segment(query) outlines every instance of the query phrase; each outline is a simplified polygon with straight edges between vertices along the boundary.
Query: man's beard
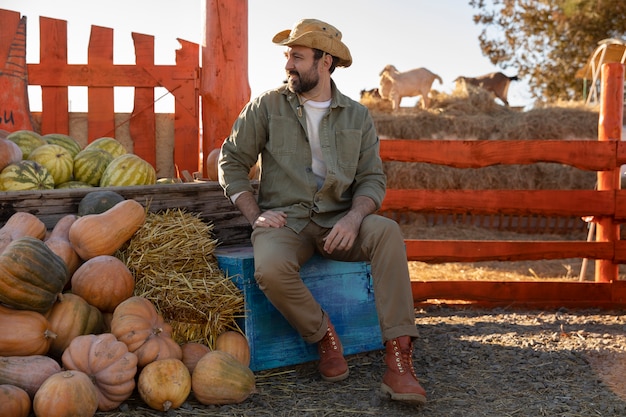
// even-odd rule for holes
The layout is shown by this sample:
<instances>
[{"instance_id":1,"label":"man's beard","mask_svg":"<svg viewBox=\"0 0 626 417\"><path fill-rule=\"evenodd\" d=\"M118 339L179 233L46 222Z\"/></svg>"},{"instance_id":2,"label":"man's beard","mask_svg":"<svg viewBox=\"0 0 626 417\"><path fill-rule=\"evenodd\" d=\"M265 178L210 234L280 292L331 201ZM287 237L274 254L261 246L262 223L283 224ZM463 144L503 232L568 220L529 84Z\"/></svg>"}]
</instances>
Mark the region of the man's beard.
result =
<instances>
[{"instance_id":1,"label":"man's beard","mask_svg":"<svg viewBox=\"0 0 626 417\"><path fill-rule=\"evenodd\" d=\"M319 82L319 76L315 70L315 67L311 67L311 69L305 73L301 73L296 71L290 71L289 75L296 75L298 78L288 77L288 86L289 90L293 92L298 94L302 94L307 92L311 90L317 86Z\"/></svg>"}]
</instances>

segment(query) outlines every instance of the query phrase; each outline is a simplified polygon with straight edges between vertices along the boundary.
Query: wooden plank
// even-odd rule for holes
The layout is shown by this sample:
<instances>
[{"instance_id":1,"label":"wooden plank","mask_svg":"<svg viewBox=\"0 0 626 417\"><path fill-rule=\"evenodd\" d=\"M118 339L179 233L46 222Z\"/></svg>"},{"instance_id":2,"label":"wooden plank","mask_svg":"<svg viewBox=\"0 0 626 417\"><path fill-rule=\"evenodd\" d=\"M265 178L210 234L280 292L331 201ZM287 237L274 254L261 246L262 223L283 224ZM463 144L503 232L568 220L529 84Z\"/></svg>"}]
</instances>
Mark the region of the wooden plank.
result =
<instances>
[{"instance_id":1,"label":"wooden plank","mask_svg":"<svg viewBox=\"0 0 626 417\"><path fill-rule=\"evenodd\" d=\"M597 171L611 169L618 166L616 156L616 143L574 140L421 140L382 139L380 149L383 160L411 162L423 162L451 166L459 168L477 168L503 164L528 164L540 162L550 162L567 164L581 169Z\"/></svg>"},{"instance_id":2,"label":"wooden plank","mask_svg":"<svg viewBox=\"0 0 626 417\"><path fill-rule=\"evenodd\" d=\"M42 85L42 106L41 129L41 134L54 133L69 134L69 108L68 89L67 85L62 86L54 85ZM67 21L40 17L40 62L43 67L53 68L58 67L62 67L67 64Z\"/></svg>"},{"instance_id":3,"label":"wooden plank","mask_svg":"<svg viewBox=\"0 0 626 417\"><path fill-rule=\"evenodd\" d=\"M107 87L98 87L91 85L88 88L88 143L101 137L115 137L114 100L114 91L113 86ZM102 71L112 70L113 66L113 29L96 26L92 26L88 52L88 63L90 68L98 68Z\"/></svg>"},{"instance_id":4,"label":"wooden plank","mask_svg":"<svg viewBox=\"0 0 626 417\"><path fill-rule=\"evenodd\" d=\"M12 43L22 15L18 12L0 9L0 67L1 69L7 57L11 43Z\"/></svg>"},{"instance_id":5,"label":"wooden plank","mask_svg":"<svg viewBox=\"0 0 626 417\"><path fill-rule=\"evenodd\" d=\"M504 261L539 260L577 258L602 259L611 260L614 256L614 244L610 242L564 241L487 241L465 240L460 241L444 240L421 240L407 239L405 241L408 260L434 263L451 262Z\"/></svg>"}]
</instances>

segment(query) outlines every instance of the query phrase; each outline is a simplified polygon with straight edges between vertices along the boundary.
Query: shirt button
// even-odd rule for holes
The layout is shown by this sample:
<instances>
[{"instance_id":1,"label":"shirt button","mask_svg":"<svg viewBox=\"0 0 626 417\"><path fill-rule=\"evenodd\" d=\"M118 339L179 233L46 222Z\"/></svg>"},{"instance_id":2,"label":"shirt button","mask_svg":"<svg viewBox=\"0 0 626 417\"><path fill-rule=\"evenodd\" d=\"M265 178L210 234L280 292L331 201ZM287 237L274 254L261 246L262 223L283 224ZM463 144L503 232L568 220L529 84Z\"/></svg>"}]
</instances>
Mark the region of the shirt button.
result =
<instances>
[{"instance_id":1,"label":"shirt button","mask_svg":"<svg viewBox=\"0 0 626 417\"><path fill-rule=\"evenodd\" d=\"M307 174L308 173L312 172L312 168L308 167L306 169Z\"/></svg>"}]
</instances>

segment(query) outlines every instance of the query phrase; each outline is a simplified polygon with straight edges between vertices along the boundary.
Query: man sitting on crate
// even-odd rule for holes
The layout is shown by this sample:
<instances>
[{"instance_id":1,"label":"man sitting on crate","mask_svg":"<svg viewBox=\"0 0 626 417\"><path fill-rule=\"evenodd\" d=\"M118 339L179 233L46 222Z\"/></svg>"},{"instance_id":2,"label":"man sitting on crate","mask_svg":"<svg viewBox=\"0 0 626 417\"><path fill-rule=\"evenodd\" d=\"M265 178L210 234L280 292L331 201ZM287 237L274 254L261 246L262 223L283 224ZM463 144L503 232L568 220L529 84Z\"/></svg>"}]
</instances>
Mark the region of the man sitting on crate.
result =
<instances>
[{"instance_id":1,"label":"man sitting on crate","mask_svg":"<svg viewBox=\"0 0 626 417\"><path fill-rule=\"evenodd\" d=\"M219 180L227 195L254 227L251 237L254 250L255 278L260 288L277 309L308 343L317 343L320 358L319 370L323 379L336 382L347 378L349 371L340 340L327 314L313 297L299 275L300 268L316 251L325 257L342 261L370 261L374 285L374 296L386 352L385 361L387 368L380 388L393 399L419 405L426 402L426 394L416 377L412 362L412 339L418 336L404 241L398 225L394 221L373 213L380 207L385 194L386 181L379 152L379 140L368 109L340 93L331 77L336 66L351 66L352 58L337 29L326 23L312 19L303 19L291 29L280 32L272 39L275 44L286 46L286 85L262 94L244 107L222 147L219 160ZM261 171L257 202L247 174L260 156Z\"/></svg>"}]
</instances>

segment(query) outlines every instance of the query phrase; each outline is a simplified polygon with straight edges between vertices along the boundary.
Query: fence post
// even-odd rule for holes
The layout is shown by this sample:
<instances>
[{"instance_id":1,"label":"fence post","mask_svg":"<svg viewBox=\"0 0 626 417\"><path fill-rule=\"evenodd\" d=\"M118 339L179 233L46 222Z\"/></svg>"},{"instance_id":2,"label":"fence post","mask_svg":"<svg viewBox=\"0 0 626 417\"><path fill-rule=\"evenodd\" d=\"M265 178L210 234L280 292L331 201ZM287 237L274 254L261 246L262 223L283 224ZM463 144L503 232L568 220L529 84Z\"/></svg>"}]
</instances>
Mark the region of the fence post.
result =
<instances>
[{"instance_id":1,"label":"fence post","mask_svg":"<svg viewBox=\"0 0 626 417\"><path fill-rule=\"evenodd\" d=\"M601 97L598 130L598 140L603 141L620 141L623 121L623 99L624 77L624 66L619 63L608 63L602 65ZM612 217L597 218L596 240L602 242L616 242L620 238L619 224L615 223ZM596 260L595 282L604 282L617 281L619 265L610 260ZM605 190L614 191L620 189L620 166L610 171L599 171L597 175L598 181L598 190Z\"/></svg>"}]
</instances>

